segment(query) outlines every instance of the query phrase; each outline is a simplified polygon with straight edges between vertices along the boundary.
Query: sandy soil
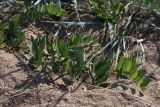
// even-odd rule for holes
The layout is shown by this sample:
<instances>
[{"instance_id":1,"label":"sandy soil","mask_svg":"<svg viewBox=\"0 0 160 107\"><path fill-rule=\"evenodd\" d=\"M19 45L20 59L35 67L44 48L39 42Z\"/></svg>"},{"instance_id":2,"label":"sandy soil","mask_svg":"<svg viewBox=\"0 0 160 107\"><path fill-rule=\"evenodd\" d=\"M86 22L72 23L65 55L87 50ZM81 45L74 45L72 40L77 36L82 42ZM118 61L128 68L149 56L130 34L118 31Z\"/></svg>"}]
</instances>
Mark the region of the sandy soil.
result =
<instances>
[{"instance_id":1,"label":"sandy soil","mask_svg":"<svg viewBox=\"0 0 160 107\"><path fill-rule=\"evenodd\" d=\"M146 57L146 67L147 71L150 75L152 80L147 89L144 93L144 95L140 95L137 87L128 88L124 89L121 85L116 85L114 82L114 87L103 89L99 89L85 90L79 89L72 93L68 92L68 86L59 83L58 87L53 84L41 76L41 74L37 72L28 73L23 64L17 57L15 54L7 52L1 49L0 52L0 106L3 107L54 107L52 106L59 107L96 107L160 107L160 68L158 63L159 55L159 50L158 52L159 42L153 43L149 41L145 43Z\"/></svg>"}]
</instances>

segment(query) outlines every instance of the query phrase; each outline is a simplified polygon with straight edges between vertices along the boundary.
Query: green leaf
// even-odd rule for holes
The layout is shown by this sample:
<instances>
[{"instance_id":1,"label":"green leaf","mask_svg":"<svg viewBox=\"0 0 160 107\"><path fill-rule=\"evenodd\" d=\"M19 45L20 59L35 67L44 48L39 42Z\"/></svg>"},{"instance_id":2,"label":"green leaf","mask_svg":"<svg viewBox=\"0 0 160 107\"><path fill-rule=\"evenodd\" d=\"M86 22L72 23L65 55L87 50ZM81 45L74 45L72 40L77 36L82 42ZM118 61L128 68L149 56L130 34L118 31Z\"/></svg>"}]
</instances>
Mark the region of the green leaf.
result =
<instances>
[{"instance_id":1,"label":"green leaf","mask_svg":"<svg viewBox=\"0 0 160 107\"><path fill-rule=\"evenodd\" d=\"M137 65L135 60L132 60L132 65L129 75L131 76L136 70L137 72Z\"/></svg>"},{"instance_id":2,"label":"green leaf","mask_svg":"<svg viewBox=\"0 0 160 107\"><path fill-rule=\"evenodd\" d=\"M31 37L31 45L30 49L32 58L33 59L33 63L38 67L39 66L43 63L43 51L45 44L45 37L41 37L40 34L38 37L34 39L35 38Z\"/></svg>"},{"instance_id":3,"label":"green leaf","mask_svg":"<svg viewBox=\"0 0 160 107\"><path fill-rule=\"evenodd\" d=\"M108 65L107 66L108 62L107 64L104 60L104 62L101 62L96 65L95 70L96 77L98 77L102 75L105 75L107 71Z\"/></svg>"},{"instance_id":4,"label":"green leaf","mask_svg":"<svg viewBox=\"0 0 160 107\"><path fill-rule=\"evenodd\" d=\"M57 49L58 53L62 56L60 57L68 57L69 55L69 48L67 43L63 41L59 40L58 41L58 51Z\"/></svg>"},{"instance_id":5,"label":"green leaf","mask_svg":"<svg viewBox=\"0 0 160 107\"><path fill-rule=\"evenodd\" d=\"M139 81L138 80L143 78L145 75L145 70L139 70L136 78L135 81Z\"/></svg>"},{"instance_id":6,"label":"green leaf","mask_svg":"<svg viewBox=\"0 0 160 107\"><path fill-rule=\"evenodd\" d=\"M71 62L71 61L69 58L65 63L64 66L65 64L65 68L68 72L71 77L72 73Z\"/></svg>"},{"instance_id":7,"label":"green leaf","mask_svg":"<svg viewBox=\"0 0 160 107\"><path fill-rule=\"evenodd\" d=\"M98 78L96 78L96 84L99 85L106 81L108 79L109 75L107 74L104 75Z\"/></svg>"},{"instance_id":8,"label":"green leaf","mask_svg":"<svg viewBox=\"0 0 160 107\"><path fill-rule=\"evenodd\" d=\"M82 61L83 57L82 55L81 58L80 58L78 63L77 64L77 68L73 75L74 78L78 78L78 77L83 69L84 67L84 62Z\"/></svg>"},{"instance_id":9,"label":"green leaf","mask_svg":"<svg viewBox=\"0 0 160 107\"><path fill-rule=\"evenodd\" d=\"M130 75L131 79L135 80L137 78L138 72L139 71L134 71L131 75L131 77Z\"/></svg>"},{"instance_id":10,"label":"green leaf","mask_svg":"<svg viewBox=\"0 0 160 107\"><path fill-rule=\"evenodd\" d=\"M56 52L55 49L55 42L52 40L48 40L50 39L46 38L46 45L47 51L50 56L54 57Z\"/></svg>"},{"instance_id":11,"label":"green leaf","mask_svg":"<svg viewBox=\"0 0 160 107\"><path fill-rule=\"evenodd\" d=\"M43 36L42 39L40 35L39 38L39 48L42 52L44 48L46 43L46 36Z\"/></svg>"},{"instance_id":12,"label":"green leaf","mask_svg":"<svg viewBox=\"0 0 160 107\"><path fill-rule=\"evenodd\" d=\"M22 32L18 32L16 36L17 37L14 37L12 36L9 42L13 47L17 48L21 48L23 46L24 38L25 40L24 35L24 33Z\"/></svg>"},{"instance_id":13,"label":"green leaf","mask_svg":"<svg viewBox=\"0 0 160 107\"><path fill-rule=\"evenodd\" d=\"M35 40L32 36L31 38L31 42L32 40L31 45L31 53L33 57L36 57L38 48L38 39L36 38Z\"/></svg>"},{"instance_id":14,"label":"green leaf","mask_svg":"<svg viewBox=\"0 0 160 107\"><path fill-rule=\"evenodd\" d=\"M29 8L27 12L23 15L24 18L27 23L31 23L31 22L35 21L36 18L39 17L38 11L35 11L37 10L33 7L32 7L30 8Z\"/></svg>"},{"instance_id":15,"label":"green leaf","mask_svg":"<svg viewBox=\"0 0 160 107\"><path fill-rule=\"evenodd\" d=\"M83 40L83 36L78 35L73 35L71 38L70 42L69 40L69 45L72 46L76 46L80 44L80 42L81 44Z\"/></svg>"},{"instance_id":16,"label":"green leaf","mask_svg":"<svg viewBox=\"0 0 160 107\"><path fill-rule=\"evenodd\" d=\"M35 63L38 68L42 63L42 53L38 52L37 51L37 56L35 58Z\"/></svg>"},{"instance_id":17,"label":"green leaf","mask_svg":"<svg viewBox=\"0 0 160 107\"><path fill-rule=\"evenodd\" d=\"M109 59L104 59L104 60L99 62L98 64L93 67L95 68L91 70L93 70L91 74L92 74L92 79L95 79L91 81L94 81L95 84L101 84L101 83L106 81L108 78L108 73L110 66L111 62L111 58L107 58Z\"/></svg>"},{"instance_id":18,"label":"green leaf","mask_svg":"<svg viewBox=\"0 0 160 107\"><path fill-rule=\"evenodd\" d=\"M147 85L148 87L148 85L150 81L150 79L146 78L144 78L142 84L141 82L140 86L143 90Z\"/></svg>"},{"instance_id":19,"label":"green leaf","mask_svg":"<svg viewBox=\"0 0 160 107\"><path fill-rule=\"evenodd\" d=\"M139 79L138 81L135 82L140 86L143 82L143 79Z\"/></svg>"},{"instance_id":20,"label":"green leaf","mask_svg":"<svg viewBox=\"0 0 160 107\"><path fill-rule=\"evenodd\" d=\"M53 4L48 4L50 5L45 5L44 9L45 7L45 12L49 15L53 15L60 16L60 17L64 16L65 12L65 10Z\"/></svg>"},{"instance_id":21,"label":"green leaf","mask_svg":"<svg viewBox=\"0 0 160 107\"><path fill-rule=\"evenodd\" d=\"M122 70L122 67L124 63L125 57L120 57L119 63L118 64L116 68L116 71Z\"/></svg>"},{"instance_id":22,"label":"green leaf","mask_svg":"<svg viewBox=\"0 0 160 107\"><path fill-rule=\"evenodd\" d=\"M19 28L20 20L20 16L16 15L18 16L14 16L10 18L9 23L9 30L13 32L17 32Z\"/></svg>"},{"instance_id":23,"label":"green leaf","mask_svg":"<svg viewBox=\"0 0 160 107\"><path fill-rule=\"evenodd\" d=\"M25 41L25 36L23 32L19 32L18 35L17 40L18 38L19 43L18 46L20 49L23 45L24 39Z\"/></svg>"},{"instance_id":24,"label":"green leaf","mask_svg":"<svg viewBox=\"0 0 160 107\"><path fill-rule=\"evenodd\" d=\"M108 20L114 22L123 16L125 8L124 10L125 5L124 7L123 4L118 0L119 1L115 0L114 1L112 0L108 0L110 1L104 0L98 0L100 1L96 0L92 0L91 3L93 11L98 15L96 16L98 16L103 19L107 21Z\"/></svg>"},{"instance_id":25,"label":"green leaf","mask_svg":"<svg viewBox=\"0 0 160 107\"><path fill-rule=\"evenodd\" d=\"M60 66L62 66L62 63L59 61L55 61L57 62L53 62L52 65L52 69L54 73L58 73L60 69Z\"/></svg>"},{"instance_id":26,"label":"green leaf","mask_svg":"<svg viewBox=\"0 0 160 107\"><path fill-rule=\"evenodd\" d=\"M88 37L87 37L80 35L72 35L70 40L69 41L69 46L72 47L80 46L89 45L93 46L94 45L98 43L94 40Z\"/></svg>"},{"instance_id":27,"label":"green leaf","mask_svg":"<svg viewBox=\"0 0 160 107\"><path fill-rule=\"evenodd\" d=\"M130 72L132 65L132 61L126 58L124 60L124 64L122 69L122 73L127 74L127 76Z\"/></svg>"},{"instance_id":28,"label":"green leaf","mask_svg":"<svg viewBox=\"0 0 160 107\"><path fill-rule=\"evenodd\" d=\"M71 75L72 79L76 79L80 74L84 67L85 63L85 53L80 52L76 51L71 51L70 54L70 58L72 59L73 63L76 62L76 66L75 64L76 68L73 68L71 71Z\"/></svg>"},{"instance_id":29,"label":"green leaf","mask_svg":"<svg viewBox=\"0 0 160 107\"><path fill-rule=\"evenodd\" d=\"M136 59L135 59L139 53L136 53L132 54L132 56L128 58L126 57L120 57L119 63L118 64L116 68L117 72L118 70L120 74L121 72L125 75L129 76L130 78L136 82L137 85L138 83L139 87L142 83L143 85L143 79L144 81L143 77L144 79L145 73L147 71L143 70L138 70L138 66L136 62ZM147 81L148 83L148 80Z\"/></svg>"}]
</instances>

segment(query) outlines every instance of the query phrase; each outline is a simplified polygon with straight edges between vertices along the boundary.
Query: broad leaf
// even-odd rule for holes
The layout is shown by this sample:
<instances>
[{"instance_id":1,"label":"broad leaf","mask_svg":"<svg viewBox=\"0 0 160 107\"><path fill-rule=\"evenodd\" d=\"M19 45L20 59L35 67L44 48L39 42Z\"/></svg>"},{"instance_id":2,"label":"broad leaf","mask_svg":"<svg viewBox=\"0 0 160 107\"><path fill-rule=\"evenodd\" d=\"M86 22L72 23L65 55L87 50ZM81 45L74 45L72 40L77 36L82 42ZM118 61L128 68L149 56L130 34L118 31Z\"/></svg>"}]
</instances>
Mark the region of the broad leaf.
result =
<instances>
[{"instance_id":1,"label":"broad leaf","mask_svg":"<svg viewBox=\"0 0 160 107\"><path fill-rule=\"evenodd\" d=\"M97 78L96 79L95 81L97 85L99 85L106 81L108 79L109 75L107 74L103 75L101 77Z\"/></svg>"},{"instance_id":2,"label":"broad leaf","mask_svg":"<svg viewBox=\"0 0 160 107\"><path fill-rule=\"evenodd\" d=\"M116 71L122 70L122 65L123 67L125 57L120 57L119 63L118 64L116 68Z\"/></svg>"},{"instance_id":3,"label":"broad leaf","mask_svg":"<svg viewBox=\"0 0 160 107\"><path fill-rule=\"evenodd\" d=\"M148 87L148 85L150 81L150 79L146 78L144 78L143 81L140 86L142 88L140 89L144 89L147 85Z\"/></svg>"},{"instance_id":4,"label":"broad leaf","mask_svg":"<svg viewBox=\"0 0 160 107\"><path fill-rule=\"evenodd\" d=\"M92 73L95 83L96 85L97 83L97 85L102 83L106 81L108 78L108 73L110 66L111 62L111 58L107 58L109 59L105 59L97 64L96 66L95 64L95 70L94 68L92 72L94 73Z\"/></svg>"},{"instance_id":5,"label":"broad leaf","mask_svg":"<svg viewBox=\"0 0 160 107\"><path fill-rule=\"evenodd\" d=\"M145 70L139 70L136 78L135 81L139 81L138 80L143 78L145 75Z\"/></svg>"},{"instance_id":6,"label":"broad leaf","mask_svg":"<svg viewBox=\"0 0 160 107\"><path fill-rule=\"evenodd\" d=\"M122 69L122 73L127 74L128 75L131 69L132 65L132 64L131 60L130 60L126 58L124 60L124 64Z\"/></svg>"},{"instance_id":7,"label":"broad leaf","mask_svg":"<svg viewBox=\"0 0 160 107\"><path fill-rule=\"evenodd\" d=\"M140 79L137 81L136 82L139 86L143 83L143 79L144 78Z\"/></svg>"},{"instance_id":8,"label":"broad leaf","mask_svg":"<svg viewBox=\"0 0 160 107\"><path fill-rule=\"evenodd\" d=\"M43 8L45 8L45 12L49 15L53 15L60 16L60 17L64 15L65 14L65 10L53 4L48 4L50 5L47 5Z\"/></svg>"},{"instance_id":9,"label":"broad leaf","mask_svg":"<svg viewBox=\"0 0 160 107\"><path fill-rule=\"evenodd\" d=\"M134 71L131 75L131 77L130 75L131 79L135 80L137 78L138 72L139 71Z\"/></svg>"}]
</instances>

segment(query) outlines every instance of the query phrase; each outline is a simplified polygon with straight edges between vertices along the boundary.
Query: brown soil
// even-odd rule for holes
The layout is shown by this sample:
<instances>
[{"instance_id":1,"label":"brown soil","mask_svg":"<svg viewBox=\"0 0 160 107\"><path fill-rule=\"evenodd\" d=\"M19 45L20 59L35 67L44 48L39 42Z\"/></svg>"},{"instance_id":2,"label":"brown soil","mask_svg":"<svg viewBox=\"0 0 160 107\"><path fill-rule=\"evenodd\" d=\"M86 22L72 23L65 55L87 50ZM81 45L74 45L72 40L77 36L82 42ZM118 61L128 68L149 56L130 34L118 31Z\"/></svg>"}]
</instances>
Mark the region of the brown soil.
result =
<instances>
[{"instance_id":1,"label":"brown soil","mask_svg":"<svg viewBox=\"0 0 160 107\"><path fill-rule=\"evenodd\" d=\"M23 64L19 59L14 53L9 53L4 50L0 50L0 106L5 107L47 107L51 107L55 106L60 107L82 107L80 106L89 107L145 107L159 107L160 103L160 68L158 65L159 52L158 51L158 42L154 43L147 41L145 44L145 50L147 54L146 59L146 68L152 79L152 80L147 89L144 93L144 95L138 91L138 88L132 84L129 88L122 85L125 80L118 82L113 83L109 88L101 89L96 88L91 90L79 88L79 89L72 93L68 91L70 86L63 83L67 82L67 80L59 80L57 83L58 85L53 84L37 72L31 73L28 72ZM136 46L135 49L139 49Z\"/></svg>"}]
</instances>

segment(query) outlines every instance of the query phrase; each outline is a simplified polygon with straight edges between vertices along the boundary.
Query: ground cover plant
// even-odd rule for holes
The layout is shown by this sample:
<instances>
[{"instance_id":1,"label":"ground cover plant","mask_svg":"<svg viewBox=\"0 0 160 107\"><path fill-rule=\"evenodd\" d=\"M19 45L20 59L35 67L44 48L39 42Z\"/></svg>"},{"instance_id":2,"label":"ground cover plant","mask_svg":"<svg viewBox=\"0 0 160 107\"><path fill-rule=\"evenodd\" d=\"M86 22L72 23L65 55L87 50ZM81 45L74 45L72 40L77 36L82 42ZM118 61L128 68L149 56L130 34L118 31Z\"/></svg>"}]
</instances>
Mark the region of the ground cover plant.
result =
<instances>
[{"instance_id":1,"label":"ground cover plant","mask_svg":"<svg viewBox=\"0 0 160 107\"><path fill-rule=\"evenodd\" d=\"M143 66L143 61L140 62L136 60L141 57L144 59L145 57L145 53L144 48L142 44L143 38L138 37L137 34L142 30L138 27L142 24L147 24L152 30L159 29L159 25L158 25L153 21L148 22L148 17L153 16L160 17L159 8L157 4L158 0L92 0L84 1L89 5L88 10L90 14L97 18L98 22L104 25L105 30L106 34L104 36L102 40L100 40L100 37L90 37L86 35L80 34L82 35L73 34L65 35L65 37L60 37L55 34L50 35L46 34L39 34L35 37L31 37L30 44L27 48L29 49L28 65L33 71L37 69L41 72L48 74L49 72L50 76L55 75L62 76L65 74L69 75L72 80L78 80L81 78L83 78L91 84L101 86L106 83L110 76L110 72L113 72L119 78L123 78L122 74L128 79L133 80L143 90L146 88L150 81L145 70ZM13 2L6 0L3 4L1 8L5 7L5 5L9 5L12 12L11 16L6 19L3 19L0 25L0 44L6 44L12 47L22 51L25 49L25 35L21 28L27 27L31 24L38 24L46 21L62 25L64 24L63 22L67 20L65 16L68 16L70 11L76 12L77 16L79 16L80 9L80 5L78 0L69 1L67 0L43 0L33 1L35 0L25 1L17 0ZM134 43L140 44L141 52L134 52L131 54L127 53ZM78 20L81 28L83 21ZM72 10L66 7L69 6L73 9ZM68 22L68 24L72 24L74 22ZM85 24L88 22L84 22Z\"/></svg>"}]
</instances>

